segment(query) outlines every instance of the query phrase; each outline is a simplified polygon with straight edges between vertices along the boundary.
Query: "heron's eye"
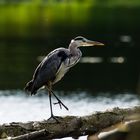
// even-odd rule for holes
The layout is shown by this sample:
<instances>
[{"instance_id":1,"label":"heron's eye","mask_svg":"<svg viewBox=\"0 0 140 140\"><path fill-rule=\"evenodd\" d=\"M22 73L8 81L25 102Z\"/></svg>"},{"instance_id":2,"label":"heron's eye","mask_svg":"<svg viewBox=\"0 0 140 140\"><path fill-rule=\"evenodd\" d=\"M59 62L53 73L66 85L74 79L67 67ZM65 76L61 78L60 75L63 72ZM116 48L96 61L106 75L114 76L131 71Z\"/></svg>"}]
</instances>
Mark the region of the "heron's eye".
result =
<instances>
[{"instance_id":1,"label":"heron's eye","mask_svg":"<svg viewBox=\"0 0 140 140\"><path fill-rule=\"evenodd\" d=\"M86 42L86 40L82 39L83 42Z\"/></svg>"}]
</instances>

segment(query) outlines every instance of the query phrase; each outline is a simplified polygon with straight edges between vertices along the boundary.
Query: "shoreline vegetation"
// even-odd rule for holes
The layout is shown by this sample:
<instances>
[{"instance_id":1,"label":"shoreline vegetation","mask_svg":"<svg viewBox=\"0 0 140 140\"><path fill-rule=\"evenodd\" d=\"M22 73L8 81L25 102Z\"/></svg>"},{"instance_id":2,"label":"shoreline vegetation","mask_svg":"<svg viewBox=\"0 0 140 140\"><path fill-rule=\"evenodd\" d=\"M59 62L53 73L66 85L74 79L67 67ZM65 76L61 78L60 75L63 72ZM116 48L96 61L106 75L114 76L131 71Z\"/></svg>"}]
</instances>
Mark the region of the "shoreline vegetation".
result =
<instances>
[{"instance_id":1,"label":"shoreline vegetation","mask_svg":"<svg viewBox=\"0 0 140 140\"><path fill-rule=\"evenodd\" d=\"M113 1L109 0L104 2L96 0L78 1L63 1L56 2L58 1L52 1L48 0L47 2L43 2L40 0L36 0L33 2L29 1L29 2L25 1L17 2L12 1L10 2L6 2L0 3L0 39L5 38L10 38L8 37L15 38L13 37L22 38L29 38L33 37L38 38L36 37L42 38L47 36L51 36L51 32L57 30L58 30L58 25L60 28L63 24L63 30L67 29L72 26L74 29L78 27L83 27L87 25L92 26L92 22L95 27L98 25L100 27L104 26L109 27L110 27L110 23L113 27L114 25L112 23L114 19L121 27L122 22L118 19L123 19L125 16L125 22L129 21L127 26L125 23L125 29L131 29L130 27L134 20L135 20L139 17L136 16L140 13L139 6L140 8L140 2L137 0L131 1L127 0L123 1ZM130 13L131 11L131 13L127 18L126 13ZM66 20L68 24L65 24ZM114 17L114 13L115 15L115 20ZM131 18L132 20L129 19Z\"/></svg>"}]
</instances>

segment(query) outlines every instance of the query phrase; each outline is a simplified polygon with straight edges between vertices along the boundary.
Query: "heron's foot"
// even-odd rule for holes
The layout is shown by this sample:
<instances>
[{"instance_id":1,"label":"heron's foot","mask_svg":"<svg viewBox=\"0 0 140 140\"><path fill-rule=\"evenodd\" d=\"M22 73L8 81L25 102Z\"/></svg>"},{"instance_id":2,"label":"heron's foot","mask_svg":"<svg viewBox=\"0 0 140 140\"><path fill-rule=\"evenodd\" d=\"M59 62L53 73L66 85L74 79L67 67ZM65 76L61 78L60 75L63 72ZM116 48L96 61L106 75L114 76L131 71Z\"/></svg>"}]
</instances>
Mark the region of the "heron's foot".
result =
<instances>
[{"instance_id":1,"label":"heron's foot","mask_svg":"<svg viewBox=\"0 0 140 140\"><path fill-rule=\"evenodd\" d=\"M56 96L52 90L51 91L51 92L57 100L59 102L54 103L54 105L59 104L60 108L61 109L62 109L62 105L66 110L69 110L67 106L63 104L63 102Z\"/></svg>"},{"instance_id":2,"label":"heron's foot","mask_svg":"<svg viewBox=\"0 0 140 140\"><path fill-rule=\"evenodd\" d=\"M61 109L62 109L62 105L66 110L69 110L67 106L63 104L61 100L58 100L58 102L54 103L54 105L59 104L60 108Z\"/></svg>"},{"instance_id":3,"label":"heron's foot","mask_svg":"<svg viewBox=\"0 0 140 140\"><path fill-rule=\"evenodd\" d=\"M59 119L62 119L62 117L58 117L58 116L51 115L51 117L46 121L49 123L60 123Z\"/></svg>"}]
</instances>

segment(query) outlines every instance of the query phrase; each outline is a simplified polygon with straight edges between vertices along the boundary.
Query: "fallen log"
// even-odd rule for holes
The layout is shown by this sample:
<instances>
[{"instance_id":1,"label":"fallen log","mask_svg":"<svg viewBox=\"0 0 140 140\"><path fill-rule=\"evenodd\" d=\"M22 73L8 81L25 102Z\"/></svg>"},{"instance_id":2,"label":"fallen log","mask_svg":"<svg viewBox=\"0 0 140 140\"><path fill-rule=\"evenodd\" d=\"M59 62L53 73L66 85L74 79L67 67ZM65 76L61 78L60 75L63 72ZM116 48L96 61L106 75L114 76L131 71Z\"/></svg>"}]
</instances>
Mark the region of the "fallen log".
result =
<instances>
[{"instance_id":1,"label":"fallen log","mask_svg":"<svg viewBox=\"0 0 140 140\"><path fill-rule=\"evenodd\" d=\"M101 130L110 126L116 124L125 120L131 115L140 113L140 108L138 105L137 107L124 109L117 108L111 109L113 110L108 110L104 112L97 112L91 115L87 116L80 117L74 116L67 116L63 118L59 118L59 122L58 124L55 120L51 120L47 121L46 120L38 122L38 121L33 122L35 121L24 123L20 122L5 124L0 125L0 138L6 140L7 137L11 137L11 140L33 140L42 140L59 138L70 137L77 138L80 136L96 134L96 133L101 131Z\"/></svg>"},{"instance_id":2,"label":"fallen log","mask_svg":"<svg viewBox=\"0 0 140 140\"><path fill-rule=\"evenodd\" d=\"M113 131L109 132L111 133L108 132L108 134L102 137L101 136L99 140L117 140L115 139L122 140L139 140L140 136L140 121L130 121L130 122L125 124L125 123L120 125L118 128Z\"/></svg>"}]
</instances>

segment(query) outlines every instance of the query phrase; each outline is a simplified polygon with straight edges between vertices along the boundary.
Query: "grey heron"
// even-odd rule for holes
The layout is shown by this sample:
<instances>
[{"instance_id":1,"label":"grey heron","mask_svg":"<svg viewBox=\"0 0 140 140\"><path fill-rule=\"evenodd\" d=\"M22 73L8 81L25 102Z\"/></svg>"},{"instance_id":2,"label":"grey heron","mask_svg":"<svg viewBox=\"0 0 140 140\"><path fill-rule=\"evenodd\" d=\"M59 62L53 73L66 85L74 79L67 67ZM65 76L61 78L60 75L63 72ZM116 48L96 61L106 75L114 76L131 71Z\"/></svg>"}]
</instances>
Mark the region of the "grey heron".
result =
<instances>
[{"instance_id":1,"label":"grey heron","mask_svg":"<svg viewBox=\"0 0 140 140\"><path fill-rule=\"evenodd\" d=\"M71 40L71 41L68 48L58 48L49 53L42 61L37 67L33 75L33 76L32 80L27 83L25 87L25 90L31 93L31 95L36 94L39 89L44 86L45 86L48 92L50 105L51 116L49 119L53 118L54 119L57 121L56 117L53 115L52 104L51 96L53 95L57 100L58 102L54 104L59 104L61 109L62 107L63 106L67 111L68 109L63 103L54 93L52 89L52 86L56 83L61 80L63 76L67 73L70 68L77 64L82 56L82 54L79 48L79 47L86 46L103 45L105 44L96 41L92 41L85 38L81 36L79 36L75 38Z\"/></svg>"}]
</instances>

